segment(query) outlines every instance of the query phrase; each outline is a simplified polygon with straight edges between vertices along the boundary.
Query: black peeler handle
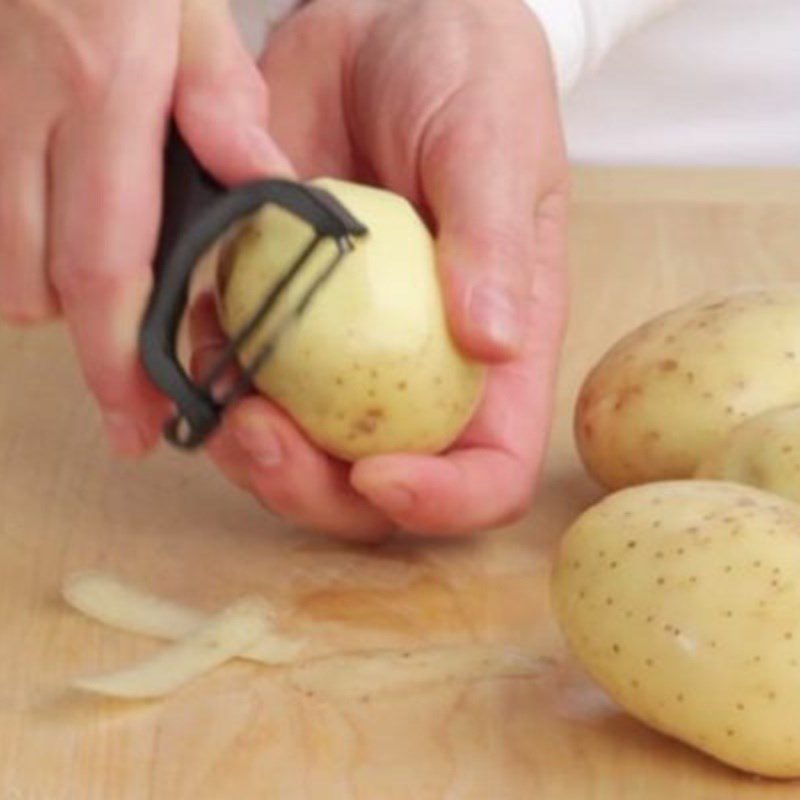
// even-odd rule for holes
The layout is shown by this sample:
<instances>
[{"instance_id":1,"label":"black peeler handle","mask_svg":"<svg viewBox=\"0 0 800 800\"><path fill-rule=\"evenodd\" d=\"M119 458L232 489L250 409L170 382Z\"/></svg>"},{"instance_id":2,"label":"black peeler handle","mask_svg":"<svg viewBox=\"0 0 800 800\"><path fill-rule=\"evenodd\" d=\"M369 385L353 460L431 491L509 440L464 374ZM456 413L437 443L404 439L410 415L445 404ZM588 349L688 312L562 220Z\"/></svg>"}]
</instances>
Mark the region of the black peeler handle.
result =
<instances>
[{"instance_id":1,"label":"black peeler handle","mask_svg":"<svg viewBox=\"0 0 800 800\"><path fill-rule=\"evenodd\" d=\"M236 221L271 203L281 207L308 222L320 237L346 238L351 235L362 235L367 231L335 198L318 188L283 179L260 180L231 189L223 187L204 171L173 126L166 150L161 231L154 266L154 286L140 333L140 351L145 368L153 381L177 406L177 416L166 425L165 436L174 445L186 449L198 447L219 423L224 406L215 401L208 390L195 384L177 357L177 335L186 307L191 276L201 257Z\"/></svg>"}]
</instances>

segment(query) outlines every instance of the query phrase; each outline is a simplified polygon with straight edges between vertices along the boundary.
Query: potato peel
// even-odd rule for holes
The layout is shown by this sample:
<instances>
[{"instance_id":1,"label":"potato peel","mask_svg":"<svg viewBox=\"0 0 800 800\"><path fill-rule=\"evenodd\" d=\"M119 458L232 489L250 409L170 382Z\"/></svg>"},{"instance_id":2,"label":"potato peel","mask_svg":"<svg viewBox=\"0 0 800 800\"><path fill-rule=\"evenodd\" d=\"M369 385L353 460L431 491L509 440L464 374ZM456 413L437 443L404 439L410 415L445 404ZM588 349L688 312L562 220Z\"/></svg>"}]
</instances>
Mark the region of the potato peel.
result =
<instances>
[{"instance_id":1,"label":"potato peel","mask_svg":"<svg viewBox=\"0 0 800 800\"><path fill-rule=\"evenodd\" d=\"M253 646L268 630L271 616L269 608L261 598L252 596L241 599L208 619L184 637L165 647L150 658L118 671L75 680L72 685L85 691L117 698L136 699L149 699L162 697L175 691L194 679L212 670Z\"/></svg>"},{"instance_id":2,"label":"potato peel","mask_svg":"<svg viewBox=\"0 0 800 800\"><path fill-rule=\"evenodd\" d=\"M70 575L62 586L62 596L69 605L91 619L122 631L169 640L181 639L204 624L208 618L204 613L140 589L109 574L97 571L86 571ZM296 662L306 646L302 639L291 638L276 632L275 612L262 600L264 614L267 621L262 637L252 647L236 656L270 665L280 665Z\"/></svg>"},{"instance_id":3,"label":"potato peel","mask_svg":"<svg viewBox=\"0 0 800 800\"><path fill-rule=\"evenodd\" d=\"M416 651L400 651L390 650L348 654L309 661L292 669L289 675L289 683L297 690L307 694L317 694L345 699L369 696L383 696L406 692L411 689L445 683L457 686L491 679L540 677L552 667L551 659L544 657L537 651L501 644L480 643L430 648Z\"/></svg>"}]
</instances>

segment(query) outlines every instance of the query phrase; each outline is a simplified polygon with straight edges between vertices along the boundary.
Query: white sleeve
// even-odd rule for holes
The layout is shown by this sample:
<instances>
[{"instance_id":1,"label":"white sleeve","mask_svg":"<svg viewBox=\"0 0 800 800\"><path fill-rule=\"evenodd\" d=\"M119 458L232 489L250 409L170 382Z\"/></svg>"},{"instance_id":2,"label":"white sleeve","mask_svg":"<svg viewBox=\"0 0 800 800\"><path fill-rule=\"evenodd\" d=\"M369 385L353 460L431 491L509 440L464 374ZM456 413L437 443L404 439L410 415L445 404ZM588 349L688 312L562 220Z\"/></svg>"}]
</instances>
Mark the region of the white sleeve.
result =
<instances>
[{"instance_id":1,"label":"white sleeve","mask_svg":"<svg viewBox=\"0 0 800 800\"><path fill-rule=\"evenodd\" d=\"M676 4L681 0L524 0L538 17L547 35L550 45L558 82L562 94L567 92L577 83L581 76L594 68L620 40L648 21Z\"/></svg>"}]
</instances>

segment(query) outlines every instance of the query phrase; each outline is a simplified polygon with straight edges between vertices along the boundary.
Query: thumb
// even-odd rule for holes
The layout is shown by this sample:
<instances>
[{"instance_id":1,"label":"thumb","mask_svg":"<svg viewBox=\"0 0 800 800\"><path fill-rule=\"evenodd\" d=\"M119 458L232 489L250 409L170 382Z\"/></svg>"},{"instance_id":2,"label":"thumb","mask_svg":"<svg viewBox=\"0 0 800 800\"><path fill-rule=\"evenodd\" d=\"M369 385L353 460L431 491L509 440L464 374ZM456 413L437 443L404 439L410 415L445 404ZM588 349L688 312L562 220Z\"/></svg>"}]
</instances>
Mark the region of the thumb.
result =
<instances>
[{"instance_id":1,"label":"thumb","mask_svg":"<svg viewBox=\"0 0 800 800\"><path fill-rule=\"evenodd\" d=\"M450 326L456 341L467 354L488 361L512 359L521 353L528 329L535 256L536 209L539 177L535 127L530 103L503 102L508 94L502 87L474 86L463 91L440 111L429 127L421 147L421 173L424 193L437 224L437 259L440 267Z\"/></svg>"},{"instance_id":2,"label":"thumb","mask_svg":"<svg viewBox=\"0 0 800 800\"><path fill-rule=\"evenodd\" d=\"M182 12L181 47L175 93L175 118L183 136L199 160L218 180L229 185L276 174L291 176L293 171L287 158L267 132L268 92L265 81L240 37L228 4L223 0L184 0Z\"/></svg>"}]
</instances>

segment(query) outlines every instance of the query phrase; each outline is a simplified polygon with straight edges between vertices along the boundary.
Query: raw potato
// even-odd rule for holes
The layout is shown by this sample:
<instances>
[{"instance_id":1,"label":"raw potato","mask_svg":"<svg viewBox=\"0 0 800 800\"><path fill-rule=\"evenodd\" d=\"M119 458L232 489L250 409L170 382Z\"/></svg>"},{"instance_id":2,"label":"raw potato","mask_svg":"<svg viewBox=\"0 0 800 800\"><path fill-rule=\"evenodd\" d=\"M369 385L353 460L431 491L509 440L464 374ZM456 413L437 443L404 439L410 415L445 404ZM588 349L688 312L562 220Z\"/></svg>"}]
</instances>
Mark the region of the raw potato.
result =
<instances>
[{"instance_id":1,"label":"raw potato","mask_svg":"<svg viewBox=\"0 0 800 800\"><path fill-rule=\"evenodd\" d=\"M739 768L766 776L800 777L800 728L797 721L800 673L800 506L759 490L724 482L674 481L626 489L605 499L578 518L563 540L554 575L554 609L574 653L601 686L627 710L646 723Z\"/></svg>"},{"instance_id":2,"label":"raw potato","mask_svg":"<svg viewBox=\"0 0 800 800\"><path fill-rule=\"evenodd\" d=\"M87 571L70 575L64 582L61 593L68 604L85 615L110 627L157 638L174 640L184 637L205 623L208 617L196 610L157 596L126 583L112 575L101 572ZM263 612L269 616L269 626L260 640L240 656L244 658L272 665L288 664L297 661L306 648L306 644L302 639L289 637L276 632L275 614L263 603Z\"/></svg>"},{"instance_id":3,"label":"raw potato","mask_svg":"<svg viewBox=\"0 0 800 800\"><path fill-rule=\"evenodd\" d=\"M601 483L611 489L658 480L692 477L700 461L745 419L777 406L800 402L800 285L744 290L697 302L672 311L639 328L614 346L588 376L577 403L575 425L578 447L587 469Z\"/></svg>"},{"instance_id":4,"label":"raw potato","mask_svg":"<svg viewBox=\"0 0 800 800\"><path fill-rule=\"evenodd\" d=\"M387 452L441 452L458 437L475 411L484 386L485 368L462 357L450 336L437 275L433 242L428 230L406 200L390 192L324 178L314 183L335 195L371 231L366 237L354 239L355 248L321 289L299 319L282 337L273 359L259 371L255 382L260 390L287 410L318 446L346 460ZM224 328L231 335L252 318L260 302L311 238L311 229L295 217L273 206L252 217L223 252L220 262L221 314ZM335 244L326 240L242 352L242 363L248 363L331 259Z\"/></svg>"},{"instance_id":5,"label":"raw potato","mask_svg":"<svg viewBox=\"0 0 800 800\"><path fill-rule=\"evenodd\" d=\"M800 405L771 410L746 421L732 431L719 447L715 450L701 463L695 476L701 479L725 480L758 487L800 503Z\"/></svg>"},{"instance_id":6,"label":"raw potato","mask_svg":"<svg viewBox=\"0 0 800 800\"><path fill-rule=\"evenodd\" d=\"M120 671L76 680L73 685L85 691L118 698L137 699L153 699L172 693L190 681L210 671L250 648L267 632L270 622L269 609L260 597L247 597L233 604L178 641L165 647L151 658Z\"/></svg>"}]
</instances>

